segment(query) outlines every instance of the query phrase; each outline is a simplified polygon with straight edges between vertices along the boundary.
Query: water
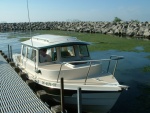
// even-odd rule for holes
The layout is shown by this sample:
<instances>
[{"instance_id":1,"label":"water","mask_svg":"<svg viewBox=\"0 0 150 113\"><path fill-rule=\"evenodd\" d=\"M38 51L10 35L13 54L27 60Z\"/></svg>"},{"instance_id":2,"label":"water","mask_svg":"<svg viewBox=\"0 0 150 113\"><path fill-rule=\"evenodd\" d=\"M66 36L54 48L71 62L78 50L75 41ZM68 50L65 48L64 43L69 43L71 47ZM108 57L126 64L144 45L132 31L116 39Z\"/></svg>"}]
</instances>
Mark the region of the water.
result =
<instances>
[{"instance_id":1,"label":"water","mask_svg":"<svg viewBox=\"0 0 150 113\"><path fill-rule=\"evenodd\" d=\"M141 46L137 46L136 48L135 46L135 50L142 51L145 49Z\"/></svg>"},{"instance_id":2,"label":"water","mask_svg":"<svg viewBox=\"0 0 150 113\"><path fill-rule=\"evenodd\" d=\"M108 50L110 51L96 52L91 52L91 54L92 58L96 59L105 58L109 58L110 55L115 55L124 56L125 59L119 61L118 68L117 68L115 76L120 83L121 84L130 86L130 89L126 91L123 91L123 92L117 102L113 108L111 113L150 113L150 90L150 82L149 84L150 78L150 72L145 72L143 71L143 67L149 65L150 67L150 59L146 58L146 57L150 55L150 53L140 52L123 52L112 50Z\"/></svg>"},{"instance_id":3,"label":"water","mask_svg":"<svg viewBox=\"0 0 150 113\"><path fill-rule=\"evenodd\" d=\"M119 61L118 67L116 71L115 76L120 83L121 84L127 85L130 86L130 89L126 91L126 90L122 93L117 102L112 109L111 113L150 113L150 82L149 84L150 78L150 72L144 72L143 69L144 66L150 66L150 59L147 58L147 56L150 56L150 53L143 52L142 53L143 48L140 46L135 49L137 49L142 52L139 52L124 52L112 50L104 51L100 51L92 52L90 53L92 58L94 59L98 59L105 58L103 59L109 58L110 55L115 55L124 56L125 59ZM15 33L15 37L17 38L6 38L11 36L9 35L14 35L14 33L10 33L0 33L0 50L4 50L3 51L6 55L7 53L8 44L12 46L13 53L19 53L20 51L21 44L19 40L21 38L23 38L29 35L30 34L24 34L17 32L19 33Z\"/></svg>"},{"instance_id":4,"label":"water","mask_svg":"<svg viewBox=\"0 0 150 113\"><path fill-rule=\"evenodd\" d=\"M15 38L6 38L9 37L11 33L0 33L0 50L1 50L6 54L8 54L7 49L8 51L8 44L13 47L12 48L13 53L16 52L14 53L19 53L20 51L21 44L19 40L20 38L21 37Z\"/></svg>"}]
</instances>

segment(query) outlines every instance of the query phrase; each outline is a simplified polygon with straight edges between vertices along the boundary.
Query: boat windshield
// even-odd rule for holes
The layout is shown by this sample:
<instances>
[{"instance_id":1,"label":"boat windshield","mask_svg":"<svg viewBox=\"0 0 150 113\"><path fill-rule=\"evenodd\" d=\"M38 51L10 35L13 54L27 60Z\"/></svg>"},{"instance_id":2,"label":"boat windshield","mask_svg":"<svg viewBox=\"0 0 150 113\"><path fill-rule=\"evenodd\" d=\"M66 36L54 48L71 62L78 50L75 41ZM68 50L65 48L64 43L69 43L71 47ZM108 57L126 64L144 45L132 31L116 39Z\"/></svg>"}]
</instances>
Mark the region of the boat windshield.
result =
<instances>
[{"instance_id":1,"label":"boat windshield","mask_svg":"<svg viewBox=\"0 0 150 113\"><path fill-rule=\"evenodd\" d=\"M74 47L72 46L64 46L62 47L61 48L61 57L65 58L66 57L71 57L75 56Z\"/></svg>"}]
</instances>

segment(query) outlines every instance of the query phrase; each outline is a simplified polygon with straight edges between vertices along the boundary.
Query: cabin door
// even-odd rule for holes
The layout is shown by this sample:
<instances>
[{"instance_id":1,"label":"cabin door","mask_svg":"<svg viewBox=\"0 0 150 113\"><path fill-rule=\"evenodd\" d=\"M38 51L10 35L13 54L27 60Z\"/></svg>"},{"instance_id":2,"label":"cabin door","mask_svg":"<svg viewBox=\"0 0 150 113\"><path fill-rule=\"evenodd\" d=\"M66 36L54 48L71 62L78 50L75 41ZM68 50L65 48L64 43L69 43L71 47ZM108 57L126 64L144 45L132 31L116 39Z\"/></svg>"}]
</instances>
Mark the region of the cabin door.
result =
<instances>
[{"instance_id":1,"label":"cabin door","mask_svg":"<svg viewBox=\"0 0 150 113\"><path fill-rule=\"evenodd\" d=\"M31 75L35 77L36 75L35 71L37 66L36 63L36 61L37 57L36 59L37 53L38 52L34 49L30 47L27 47L27 58L26 62L25 66L26 64L26 69Z\"/></svg>"},{"instance_id":2,"label":"cabin door","mask_svg":"<svg viewBox=\"0 0 150 113\"><path fill-rule=\"evenodd\" d=\"M26 59L27 54L26 50L27 52L27 47L24 45L22 45L21 58L21 63L24 69L25 67L26 69L26 63L27 57Z\"/></svg>"}]
</instances>

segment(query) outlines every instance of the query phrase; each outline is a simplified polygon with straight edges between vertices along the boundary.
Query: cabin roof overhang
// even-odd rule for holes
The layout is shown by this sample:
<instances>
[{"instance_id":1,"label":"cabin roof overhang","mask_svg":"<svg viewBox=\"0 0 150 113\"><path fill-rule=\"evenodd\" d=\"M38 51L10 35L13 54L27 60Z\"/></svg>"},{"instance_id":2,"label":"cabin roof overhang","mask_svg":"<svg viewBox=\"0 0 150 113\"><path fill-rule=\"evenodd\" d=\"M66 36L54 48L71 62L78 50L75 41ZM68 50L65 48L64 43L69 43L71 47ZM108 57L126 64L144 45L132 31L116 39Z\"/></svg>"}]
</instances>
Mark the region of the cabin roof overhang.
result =
<instances>
[{"instance_id":1,"label":"cabin roof overhang","mask_svg":"<svg viewBox=\"0 0 150 113\"><path fill-rule=\"evenodd\" d=\"M54 35L50 35L46 34L48 35L40 35L34 36L30 39L21 43L24 45L31 46L31 47L39 49L47 47L57 47L61 46L74 45L88 45L91 43L79 40L75 37L64 36Z\"/></svg>"}]
</instances>

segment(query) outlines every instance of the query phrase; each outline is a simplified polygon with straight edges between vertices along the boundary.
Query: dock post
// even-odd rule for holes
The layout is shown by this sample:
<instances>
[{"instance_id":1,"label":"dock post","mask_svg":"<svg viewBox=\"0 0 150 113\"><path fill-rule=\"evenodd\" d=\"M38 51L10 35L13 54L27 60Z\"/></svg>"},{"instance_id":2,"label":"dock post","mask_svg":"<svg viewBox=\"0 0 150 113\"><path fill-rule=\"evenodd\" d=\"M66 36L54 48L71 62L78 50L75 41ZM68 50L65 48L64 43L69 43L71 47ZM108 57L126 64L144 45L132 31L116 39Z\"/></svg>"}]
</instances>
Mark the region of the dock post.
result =
<instances>
[{"instance_id":1,"label":"dock post","mask_svg":"<svg viewBox=\"0 0 150 113\"><path fill-rule=\"evenodd\" d=\"M8 43L8 56L7 61L8 63L11 62L10 55L10 47Z\"/></svg>"},{"instance_id":2,"label":"dock post","mask_svg":"<svg viewBox=\"0 0 150 113\"><path fill-rule=\"evenodd\" d=\"M10 57L11 55L10 60L13 61L12 56L12 46L10 46Z\"/></svg>"},{"instance_id":3,"label":"dock post","mask_svg":"<svg viewBox=\"0 0 150 113\"><path fill-rule=\"evenodd\" d=\"M62 77L61 80L61 87L60 91L61 95L61 113L65 113L64 106L64 82Z\"/></svg>"},{"instance_id":4,"label":"dock post","mask_svg":"<svg viewBox=\"0 0 150 113\"><path fill-rule=\"evenodd\" d=\"M79 87L77 91L77 103L78 109L78 113L82 113L82 99L81 88Z\"/></svg>"},{"instance_id":5,"label":"dock post","mask_svg":"<svg viewBox=\"0 0 150 113\"><path fill-rule=\"evenodd\" d=\"M10 59L10 55L9 44L8 45L8 59Z\"/></svg>"},{"instance_id":6,"label":"dock post","mask_svg":"<svg viewBox=\"0 0 150 113\"><path fill-rule=\"evenodd\" d=\"M2 51L1 54L3 57L5 55Z\"/></svg>"}]
</instances>

